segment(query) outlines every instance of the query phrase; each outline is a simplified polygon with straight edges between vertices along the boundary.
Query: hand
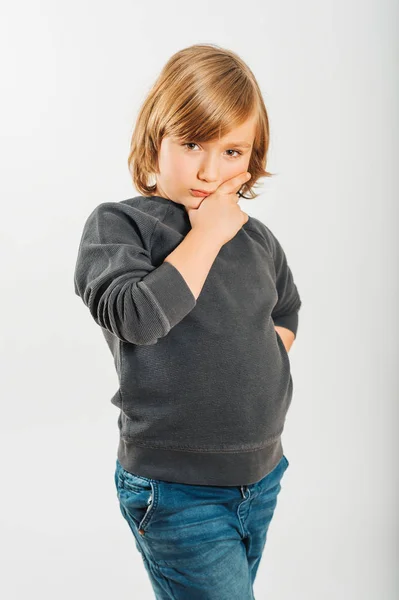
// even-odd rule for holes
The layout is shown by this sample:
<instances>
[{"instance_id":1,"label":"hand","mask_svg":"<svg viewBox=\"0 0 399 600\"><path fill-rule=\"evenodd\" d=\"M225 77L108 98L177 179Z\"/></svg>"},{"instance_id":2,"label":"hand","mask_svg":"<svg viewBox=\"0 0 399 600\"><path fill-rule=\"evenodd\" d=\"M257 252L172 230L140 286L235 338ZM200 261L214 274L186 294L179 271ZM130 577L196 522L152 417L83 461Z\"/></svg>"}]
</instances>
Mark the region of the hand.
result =
<instances>
[{"instance_id":1,"label":"hand","mask_svg":"<svg viewBox=\"0 0 399 600\"><path fill-rule=\"evenodd\" d=\"M277 333L281 338L283 342L285 348L287 352L288 353L295 339L295 334L290 330L286 328L279 326L274 326Z\"/></svg>"},{"instance_id":2,"label":"hand","mask_svg":"<svg viewBox=\"0 0 399 600\"><path fill-rule=\"evenodd\" d=\"M250 179L251 175L246 171L226 181L225 181L211 194L204 198L198 208L194 209L186 209L191 223L192 229L200 230L211 237L213 242L223 245L233 238L242 226L247 222L249 218L248 214L242 211L238 204L238 198L237 193L244 183Z\"/></svg>"}]
</instances>

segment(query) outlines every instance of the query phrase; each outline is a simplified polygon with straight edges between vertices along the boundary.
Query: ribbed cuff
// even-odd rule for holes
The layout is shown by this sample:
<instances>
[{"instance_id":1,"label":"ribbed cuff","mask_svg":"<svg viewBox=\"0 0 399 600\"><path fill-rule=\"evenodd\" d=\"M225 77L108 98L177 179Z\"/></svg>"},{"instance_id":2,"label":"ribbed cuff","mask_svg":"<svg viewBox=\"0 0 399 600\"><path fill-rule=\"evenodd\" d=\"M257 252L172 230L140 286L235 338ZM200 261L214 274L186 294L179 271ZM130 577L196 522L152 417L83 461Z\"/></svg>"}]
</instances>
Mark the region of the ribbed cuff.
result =
<instances>
[{"instance_id":1,"label":"ribbed cuff","mask_svg":"<svg viewBox=\"0 0 399 600\"><path fill-rule=\"evenodd\" d=\"M154 298L169 321L171 328L179 322L196 306L196 299L188 285L178 269L169 262L163 262L159 267L155 269L145 277L145 281L140 282L140 286L146 286Z\"/></svg>"}]
</instances>

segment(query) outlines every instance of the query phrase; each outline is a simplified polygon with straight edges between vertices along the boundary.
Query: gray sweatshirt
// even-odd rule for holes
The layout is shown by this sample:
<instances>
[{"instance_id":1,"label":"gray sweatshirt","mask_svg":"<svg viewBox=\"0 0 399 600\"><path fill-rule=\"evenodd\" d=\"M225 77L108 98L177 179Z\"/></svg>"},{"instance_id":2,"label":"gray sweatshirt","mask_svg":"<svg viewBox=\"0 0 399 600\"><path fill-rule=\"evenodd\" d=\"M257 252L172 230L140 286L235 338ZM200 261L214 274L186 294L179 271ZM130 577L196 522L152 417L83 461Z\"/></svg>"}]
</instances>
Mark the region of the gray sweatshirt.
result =
<instances>
[{"instance_id":1,"label":"gray sweatshirt","mask_svg":"<svg viewBox=\"0 0 399 600\"><path fill-rule=\"evenodd\" d=\"M288 354L273 325L289 328L296 336L301 300L284 252L278 240L267 226L251 216L233 238L222 246L196 299L178 269L164 259L180 244L192 227L184 205L159 196L137 196L120 202L105 202L97 206L87 218L80 242L74 276L75 292L82 300L99 326L113 355L120 386L110 401L119 409L118 425L119 431L118 459L126 470L145 477L186 484L229 486L249 485L258 481L274 468L283 455L281 437L287 412L292 399L293 385Z\"/></svg>"}]
</instances>

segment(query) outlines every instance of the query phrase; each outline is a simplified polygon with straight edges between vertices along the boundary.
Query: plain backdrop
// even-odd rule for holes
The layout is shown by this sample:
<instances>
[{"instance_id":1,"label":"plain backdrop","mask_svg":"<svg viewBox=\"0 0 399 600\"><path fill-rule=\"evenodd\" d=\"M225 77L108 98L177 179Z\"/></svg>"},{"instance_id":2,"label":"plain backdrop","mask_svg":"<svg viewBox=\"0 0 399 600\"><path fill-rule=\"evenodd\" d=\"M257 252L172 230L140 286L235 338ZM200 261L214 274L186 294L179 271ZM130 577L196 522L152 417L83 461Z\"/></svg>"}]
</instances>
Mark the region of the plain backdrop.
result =
<instances>
[{"instance_id":1,"label":"plain backdrop","mask_svg":"<svg viewBox=\"0 0 399 600\"><path fill-rule=\"evenodd\" d=\"M109 402L119 386L113 360L101 331L74 290L73 275L81 233L87 217L100 202L125 200L136 195L127 166L130 139L138 109L171 54L193 43L214 43L237 52L253 70L263 93L270 120L271 136L268 169L278 174L264 182L259 199L239 202L244 211L268 224L284 248L302 300L297 338L290 354L295 392L283 434L284 452L290 461L255 584L256 600L393 600L398 597L398 380L398 264L397 260L398 196L398 4L393 1L306 0L226 2L30 1L3 2L0 9L1 77L0 81L2 294L0 468L1 472L0 553L0 596L6 600L37 598L44 600L132 598L142 600L155 598L133 537L119 510L113 479L118 439L118 409Z\"/></svg>"}]
</instances>

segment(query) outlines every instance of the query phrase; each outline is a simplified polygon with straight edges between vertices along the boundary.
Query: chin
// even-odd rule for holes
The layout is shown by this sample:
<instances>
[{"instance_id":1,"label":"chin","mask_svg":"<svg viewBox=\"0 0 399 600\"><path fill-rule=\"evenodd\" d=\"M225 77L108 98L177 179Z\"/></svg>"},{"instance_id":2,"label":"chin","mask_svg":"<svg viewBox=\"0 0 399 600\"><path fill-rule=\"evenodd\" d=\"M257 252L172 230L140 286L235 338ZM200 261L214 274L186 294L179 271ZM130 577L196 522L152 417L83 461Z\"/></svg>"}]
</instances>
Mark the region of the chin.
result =
<instances>
[{"instance_id":1,"label":"chin","mask_svg":"<svg viewBox=\"0 0 399 600\"><path fill-rule=\"evenodd\" d=\"M195 205L191 204L192 203L187 203L187 204L182 202L181 204L183 205L186 211L189 209L196 209L200 207L201 202L200 202Z\"/></svg>"}]
</instances>

